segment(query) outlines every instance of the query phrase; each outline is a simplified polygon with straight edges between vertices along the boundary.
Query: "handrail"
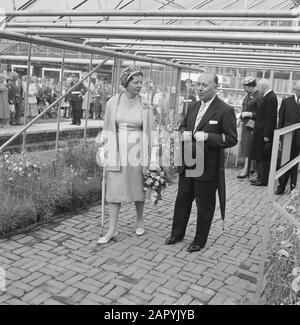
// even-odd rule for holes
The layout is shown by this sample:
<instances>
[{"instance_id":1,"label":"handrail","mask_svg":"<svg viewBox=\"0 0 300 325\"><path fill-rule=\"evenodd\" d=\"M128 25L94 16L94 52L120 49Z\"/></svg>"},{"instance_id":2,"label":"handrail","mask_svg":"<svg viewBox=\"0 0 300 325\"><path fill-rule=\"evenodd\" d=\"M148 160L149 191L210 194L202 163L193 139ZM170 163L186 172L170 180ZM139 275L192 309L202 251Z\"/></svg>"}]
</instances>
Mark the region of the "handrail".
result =
<instances>
[{"instance_id":1,"label":"handrail","mask_svg":"<svg viewBox=\"0 0 300 325\"><path fill-rule=\"evenodd\" d=\"M93 69L84 77L81 79L56 100L51 104L43 111L32 120L26 125L18 132L0 147L0 153L2 153L4 148L5 148L13 141L19 136L22 134L32 125L40 118L57 104L67 95L85 80L93 73L99 68L107 61L112 58L108 57L110 58L108 58L104 60Z\"/></svg>"},{"instance_id":2,"label":"handrail","mask_svg":"<svg viewBox=\"0 0 300 325\"><path fill-rule=\"evenodd\" d=\"M283 128L278 129L274 131L274 136L276 135L280 136L284 135L288 133L290 133L298 129L300 129L300 123L296 123L298 124L293 124L289 126L287 126Z\"/></svg>"},{"instance_id":3,"label":"handrail","mask_svg":"<svg viewBox=\"0 0 300 325\"><path fill-rule=\"evenodd\" d=\"M265 205L264 222L264 226L262 236L262 241L260 249L261 255L259 265L259 269L257 279L255 298L255 303L258 304L259 303L261 294L263 289L264 277L265 266L267 258L267 254L268 242L270 238L270 228L273 221L272 218L272 207L274 207L276 212L277 212L283 217L290 222L299 229L300 223L297 219L286 211L279 203L275 201L274 196L274 192L276 181L282 175L288 170L299 163L300 157L299 155L288 163L278 169L277 163L280 140L280 136L288 134L292 136L292 132L300 129L300 123L275 130L273 139L271 161L268 185L268 193L267 200ZM288 157L290 157L291 146L292 142L291 142L285 146L289 149ZM285 144L283 144L282 152L284 152Z\"/></svg>"}]
</instances>

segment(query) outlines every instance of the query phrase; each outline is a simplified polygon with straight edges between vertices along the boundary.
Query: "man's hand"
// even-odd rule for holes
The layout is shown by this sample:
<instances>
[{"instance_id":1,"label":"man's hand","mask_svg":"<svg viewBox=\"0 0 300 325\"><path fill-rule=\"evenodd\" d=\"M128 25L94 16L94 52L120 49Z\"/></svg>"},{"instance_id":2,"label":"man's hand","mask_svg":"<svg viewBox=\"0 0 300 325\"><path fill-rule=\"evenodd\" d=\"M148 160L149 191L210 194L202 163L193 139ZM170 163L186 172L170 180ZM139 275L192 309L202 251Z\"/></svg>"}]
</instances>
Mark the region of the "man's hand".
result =
<instances>
[{"instance_id":1,"label":"man's hand","mask_svg":"<svg viewBox=\"0 0 300 325\"><path fill-rule=\"evenodd\" d=\"M192 141L192 131L184 131L182 134L182 141Z\"/></svg>"},{"instance_id":2,"label":"man's hand","mask_svg":"<svg viewBox=\"0 0 300 325\"><path fill-rule=\"evenodd\" d=\"M199 132L196 132L194 136L196 140L197 141L201 141L203 142L207 140L208 138L208 133L206 133L202 131L197 131Z\"/></svg>"},{"instance_id":3,"label":"man's hand","mask_svg":"<svg viewBox=\"0 0 300 325\"><path fill-rule=\"evenodd\" d=\"M271 140L267 137L264 137L264 142L269 142Z\"/></svg>"}]
</instances>

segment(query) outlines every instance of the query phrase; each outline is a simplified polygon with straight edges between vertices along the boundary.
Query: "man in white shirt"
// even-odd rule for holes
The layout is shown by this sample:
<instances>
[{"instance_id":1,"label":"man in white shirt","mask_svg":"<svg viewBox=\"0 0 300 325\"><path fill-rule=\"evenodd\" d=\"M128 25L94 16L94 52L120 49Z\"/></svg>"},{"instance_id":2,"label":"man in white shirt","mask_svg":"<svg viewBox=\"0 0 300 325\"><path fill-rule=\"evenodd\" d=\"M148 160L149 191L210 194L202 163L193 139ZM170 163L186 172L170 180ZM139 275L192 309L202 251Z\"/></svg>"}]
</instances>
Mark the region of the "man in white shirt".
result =
<instances>
[{"instance_id":1,"label":"man in white shirt","mask_svg":"<svg viewBox=\"0 0 300 325\"><path fill-rule=\"evenodd\" d=\"M197 90L200 100L192 104L188 110L187 114L181 127L184 131L182 134L183 148L191 146L196 161L194 166L189 166L183 154L183 165L179 167L179 177L178 192L175 204L175 208L171 235L166 241L166 245L172 245L180 241L184 238L191 210L193 200L196 199L197 209L197 222L195 238L188 248L188 252L193 252L198 251L205 246L214 214L216 201L216 193L217 189L225 196L224 155L224 149L236 145L237 141L237 126L235 113L233 108L218 98L217 94L218 84L218 79L216 75L212 73L204 73L199 76L197 86ZM203 173L197 174L197 164L200 160L204 161ZM197 156L197 146L200 142L203 147L202 156Z\"/></svg>"}]
</instances>

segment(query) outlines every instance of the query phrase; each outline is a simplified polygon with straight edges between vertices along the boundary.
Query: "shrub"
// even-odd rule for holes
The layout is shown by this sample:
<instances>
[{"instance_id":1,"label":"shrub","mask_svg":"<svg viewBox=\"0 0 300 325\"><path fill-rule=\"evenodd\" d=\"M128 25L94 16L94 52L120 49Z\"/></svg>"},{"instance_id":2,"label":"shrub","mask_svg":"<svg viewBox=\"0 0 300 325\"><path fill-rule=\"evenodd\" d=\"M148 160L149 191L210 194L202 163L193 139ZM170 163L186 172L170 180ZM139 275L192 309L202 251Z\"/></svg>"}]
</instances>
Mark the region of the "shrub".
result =
<instances>
[{"instance_id":1,"label":"shrub","mask_svg":"<svg viewBox=\"0 0 300 325\"><path fill-rule=\"evenodd\" d=\"M25 197L20 197L5 193L0 192L0 199L1 203L0 208L0 235L2 235L17 228L21 228L29 225L35 222L38 214L35 204L32 200Z\"/></svg>"},{"instance_id":2,"label":"shrub","mask_svg":"<svg viewBox=\"0 0 300 325\"><path fill-rule=\"evenodd\" d=\"M265 270L266 276L266 283L262 297L262 303L270 305L300 305L300 270L299 266L300 256L300 230L288 222L277 219L272 228L273 232L272 238ZM297 211L299 213L299 190L293 190L288 203L286 209L290 214L297 218Z\"/></svg>"},{"instance_id":3,"label":"shrub","mask_svg":"<svg viewBox=\"0 0 300 325\"><path fill-rule=\"evenodd\" d=\"M71 192L71 184L72 176L69 170L63 166L58 166L55 176L51 169L41 171L40 182L36 184L37 192L36 202L37 206L39 219L44 219L58 213L63 212L69 211L71 206L71 201L72 197Z\"/></svg>"},{"instance_id":4,"label":"shrub","mask_svg":"<svg viewBox=\"0 0 300 325\"><path fill-rule=\"evenodd\" d=\"M0 235L6 232L40 221L45 221L59 213L71 211L101 200L101 171L95 160L96 152L97 148L92 144L81 143L73 146L62 152L62 153L57 161L46 165L41 163L37 160L30 162L23 155L13 156L6 153L0 157L0 197L1 201L0 214Z\"/></svg>"},{"instance_id":5,"label":"shrub","mask_svg":"<svg viewBox=\"0 0 300 325\"><path fill-rule=\"evenodd\" d=\"M66 166L71 168L74 172L78 172L83 173L86 175L91 175L96 174L101 176L100 168L97 164L95 159L98 148L94 142L81 142L78 144L69 144L67 149L62 152L59 158L62 164L66 165Z\"/></svg>"},{"instance_id":6,"label":"shrub","mask_svg":"<svg viewBox=\"0 0 300 325\"><path fill-rule=\"evenodd\" d=\"M101 179L97 177L92 178L85 180L81 177L79 176L75 176L72 180L72 209L78 209L79 207L83 207L87 205L101 200Z\"/></svg>"}]
</instances>

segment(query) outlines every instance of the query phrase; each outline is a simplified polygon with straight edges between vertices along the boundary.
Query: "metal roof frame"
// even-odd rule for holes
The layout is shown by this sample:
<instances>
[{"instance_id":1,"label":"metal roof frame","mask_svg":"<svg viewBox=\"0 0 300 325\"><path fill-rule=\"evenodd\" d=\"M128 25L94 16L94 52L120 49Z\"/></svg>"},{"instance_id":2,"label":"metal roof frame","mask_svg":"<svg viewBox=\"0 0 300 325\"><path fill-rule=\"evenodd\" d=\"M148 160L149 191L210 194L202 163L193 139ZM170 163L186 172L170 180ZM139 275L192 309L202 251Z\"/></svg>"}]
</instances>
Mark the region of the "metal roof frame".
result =
<instances>
[{"instance_id":1,"label":"metal roof frame","mask_svg":"<svg viewBox=\"0 0 300 325\"><path fill-rule=\"evenodd\" d=\"M180 2L154 0L162 6L155 10L123 10L135 1L119 1L114 4L114 9L108 10L101 8L97 10L75 10L88 1L82 1L71 10L39 10L23 11L15 10L6 12L5 16L24 17L74 17L82 17L86 19L90 17L100 17L113 18L128 17L132 18L132 24L115 24L111 22L103 24L101 19L98 24L82 24L66 22L55 24L36 22L17 21L8 23L2 27L11 39L24 37L23 41L35 42L50 46L67 45L74 49L74 44L84 52L111 55L136 61L150 62L149 58L156 60L162 64L172 65L177 60L183 59L191 65L192 60L200 59L226 63L230 62L256 64L284 68L297 68L300 58L297 54L300 50L300 26L293 24L289 26L255 26L217 24L209 19L233 20L238 19L255 20L260 19L262 24L269 19L279 20L286 19L294 23L300 15L300 7L289 10L294 6L291 1L284 1L278 2L269 10L251 10L260 6L265 1L260 0L251 2L245 0L243 10L231 10L232 6L240 4L240 0L220 1L218 10L208 8L210 4L215 5L215 0L203 0L189 8L185 8ZM156 25L150 25L138 24L139 20L148 18L161 19L164 24ZM174 24L186 18L195 20L195 24L191 25ZM97 46L89 46L88 51L83 51L83 47L95 40ZM63 41L67 38L74 40L73 44ZM50 36L55 38L52 43L49 38L40 36ZM127 46L104 46L105 44L122 45ZM167 57L170 61L160 60ZM83 44L75 44L77 40ZM98 37L106 38L99 41ZM201 23L207 21L206 26ZM96 40L90 39L97 36ZM281 46L285 44L291 46Z\"/></svg>"},{"instance_id":2,"label":"metal roof frame","mask_svg":"<svg viewBox=\"0 0 300 325\"><path fill-rule=\"evenodd\" d=\"M248 32L271 33L299 33L298 29L294 27L272 27L250 26L237 26L215 25L190 25L186 26L180 25L153 25L113 24L83 24L67 23L61 24L39 23L7 23L5 27L9 30L11 28L41 28L49 30L54 29L65 28L66 30L71 29L86 29L101 30L105 29L114 30L122 30L126 29L131 30L160 30L193 31L217 31L240 32Z\"/></svg>"},{"instance_id":3,"label":"metal roof frame","mask_svg":"<svg viewBox=\"0 0 300 325\"><path fill-rule=\"evenodd\" d=\"M298 18L299 14L299 10L296 8L292 10L274 10L264 11L260 10L256 11L246 10L241 11L231 10L191 10L187 9L175 10L153 10L149 11L135 10L110 10L88 11L84 10L80 11L66 10L59 11L43 10L39 10L9 11L5 12L5 16L24 17L45 17L58 16L79 17L77 16L86 17L105 17L109 16L111 17L115 16L120 17L120 16L133 17L157 17L161 18L178 17L208 18L212 17L222 17L257 18L292 18L290 19Z\"/></svg>"},{"instance_id":4,"label":"metal roof frame","mask_svg":"<svg viewBox=\"0 0 300 325\"><path fill-rule=\"evenodd\" d=\"M74 51L79 51L92 54L96 54L104 56L112 56L123 59L153 63L159 64L167 66L171 66L177 68L191 70L203 71L203 69L197 68L190 69L191 67L173 63L169 61L160 60L156 59L150 59L146 57L142 56L138 56L116 52L79 44L57 40L52 39L44 37L34 36L25 35L20 33L15 33L3 31L0 30L0 36L6 39L43 45L56 47L64 49L68 49Z\"/></svg>"},{"instance_id":5,"label":"metal roof frame","mask_svg":"<svg viewBox=\"0 0 300 325\"><path fill-rule=\"evenodd\" d=\"M10 32L15 33L22 33L26 35L60 36L86 37L97 36L111 38L133 39L137 38L151 40L170 40L193 41L200 41L207 42L211 41L220 42L247 43L251 42L256 43L269 43L291 44L293 45L300 44L300 34L292 35L288 34L272 35L260 33L207 33L183 32L179 33L174 31L172 32L160 32L130 31L112 31L102 30L98 31L86 29L82 29L74 31L72 30L59 29L50 31L42 29L32 29L28 30L18 29L11 29Z\"/></svg>"}]
</instances>

